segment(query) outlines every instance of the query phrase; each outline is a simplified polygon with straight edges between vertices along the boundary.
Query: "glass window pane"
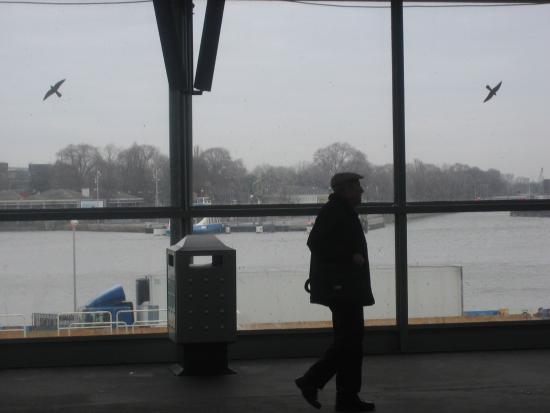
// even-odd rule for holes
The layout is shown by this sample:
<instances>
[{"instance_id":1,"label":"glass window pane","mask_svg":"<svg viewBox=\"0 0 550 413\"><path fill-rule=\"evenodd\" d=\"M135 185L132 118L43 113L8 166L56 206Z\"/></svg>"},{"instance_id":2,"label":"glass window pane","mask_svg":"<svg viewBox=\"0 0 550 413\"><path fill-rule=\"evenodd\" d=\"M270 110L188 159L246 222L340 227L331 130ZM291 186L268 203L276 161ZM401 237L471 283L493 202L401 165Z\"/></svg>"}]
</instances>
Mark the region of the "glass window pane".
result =
<instances>
[{"instance_id":1,"label":"glass window pane","mask_svg":"<svg viewBox=\"0 0 550 413\"><path fill-rule=\"evenodd\" d=\"M0 222L0 331L0 339L10 338L77 335L94 335L166 332L166 249L169 245L166 220L146 220L72 221ZM73 293L76 287L76 301Z\"/></svg>"},{"instance_id":2,"label":"glass window pane","mask_svg":"<svg viewBox=\"0 0 550 413\"><path fill-rule=\"evenodd\" d=\"M309 275L310 252L306 245L308 234L315 217L241 217L239 218L211 218L197 219L194 226L194 233L214 233L229 247L236 249L237 259L237 310L238 328L242 330L261 329L281 329L327 327L331 325L331 313L326 307L310 304L308 294L304 289L304 284ZM395 285L393 223L389 216L377 215L362 216L364 227L369 229L367 233L372 284L376 304L365 309L366 325L388 325L395 324Z\"/></svg>"},{"instance_id":3,"label":"glass window pane","mask_svg":"<svg viewBox=\"0 0 550 413\"><path fill-rule=\"evenodd\" d=\"M389 201L393 200L390 17L389 9L359 9L324 7L280 2L227 2L225 9L212 92L194 98L194 192L196 203L230 204L303 203L323 203L328 195L330 176L336 171L353 170L365 175L366 201ZM199 47L206 1L197 1L195 9L195 49Z\"/></svg>"},{"instance_id":4,"label":"glass window pane","mask_svg":"<svg viewBox=\"0 0 550 413\"><path fill-rule=\"evenodd\" d=\"M469 213L410 215L408 227L409 281L409 314L411 323L441 323L534 320L550 317L550 281L549 277L550 265L546 248L550 229L550 219L538 217L536 212L521 213L499 212L484 213Z\"/></svg>"},{"instance_id":5,"label":"glass window pane","mask_svg":"<svg viewBox=\"0 0 550 413\"><path fill-rule=\"evenodd\" d=\"M5 85L0 100L1 113L0 160L0 209L77 208L169 205L170 183L168 152L168 90L163 57L152 3L137 4L85 6L3 5L0 15L0 77Z\"/></svg>"},{"instance_id":6,"label":"glass window pane","mask_svg":"<svg viewBox=\"0 0 550 413\"><path fill-rule=\"evenodd\" d=\"M461 7L435 8L405 8L404 14L407 151L407 171L408 199L412 201L492 199L501 198L525 198L546 194L542 184L546 171L550 170L547 154L549 150L547 104L550 83L547 75L550 70L550 60L545 52L550 34L550 5L510 5L483 7L462 4Z\"/></svg>"},{"instance_id":7,"label":"glass window pane","mask_svg":"<svg viewBox=\"0 0 550 413\"><path fill-rule=\"evenodd\" d=\"M368 247L372 287L375 300L375 305L365 308L365 315L366 325L395 325L396 303L395 298L396 294L395 287L395 242L394 215L369 214L360 216L367 230L366 236Z\"/></svg>"}]
</instances>

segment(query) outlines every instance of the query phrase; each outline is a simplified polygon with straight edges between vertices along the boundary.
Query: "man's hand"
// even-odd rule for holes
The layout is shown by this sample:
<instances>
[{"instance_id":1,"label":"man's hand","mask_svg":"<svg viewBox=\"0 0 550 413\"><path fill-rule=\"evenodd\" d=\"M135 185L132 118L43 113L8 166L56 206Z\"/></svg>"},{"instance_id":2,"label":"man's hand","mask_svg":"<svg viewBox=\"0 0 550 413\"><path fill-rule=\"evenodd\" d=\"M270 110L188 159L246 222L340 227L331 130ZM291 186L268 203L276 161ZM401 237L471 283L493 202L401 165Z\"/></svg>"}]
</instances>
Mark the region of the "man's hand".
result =
<instances>
[{"instance_id":1,"label":"man's hand","mask_svg":"<svg viewBox=\"0 0 550 413\"><path fill-rule=\"evenodd\" d=\"M353 255L353 262L356 266L360 267L364 266L365 262L365 260L362 254L357 253Z\"/></svg>"}]
</instances>

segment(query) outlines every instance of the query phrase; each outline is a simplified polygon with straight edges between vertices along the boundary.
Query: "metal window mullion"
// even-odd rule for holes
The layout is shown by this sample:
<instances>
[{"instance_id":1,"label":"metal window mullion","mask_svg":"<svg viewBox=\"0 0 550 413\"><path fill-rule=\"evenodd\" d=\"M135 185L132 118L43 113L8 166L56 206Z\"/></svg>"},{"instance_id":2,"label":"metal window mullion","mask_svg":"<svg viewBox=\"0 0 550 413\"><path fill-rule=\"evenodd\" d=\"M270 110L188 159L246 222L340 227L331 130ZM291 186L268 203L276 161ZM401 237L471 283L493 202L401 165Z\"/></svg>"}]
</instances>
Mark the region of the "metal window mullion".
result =
<instances>
[{"instance_id":1,"label":"metal window mullion","mask_svg":"<svg viewBox=\"0 0 550 413\"><path fill-rule=\"evenodd\" d=\"M491 200L469 201L439 201L417 202L409 202L406 207L408 213L439 213L462 212L486 212L509 211L546 211L550 210L550 199L538 199L536 200Z\"/></svg>"},{"instance_id":2,"label":"metal window mullion","mask_svg":"<svg viewBox=\"0 0 550 413\"><path fill-rule=\"evenodd\" d=\"M407 240L406 189L405 126L404 77L403 17L403 0L391 0L391 7L392 68L393 144L394 159L394 201L397 207L395 215L395 261L396 283L396 319L399 335L399 343L401 351L407 351L408 325L408 283Z\"/></svg>"},{"instance_id":3,"label":"metal window mullion","mask_svg":"<svg viewBox=\"0 0 550 413\"><path fill-rule=\"evenodd\" d=\"M181 126L180 125L181 119L178 112L181 106L181 92L176 89L170 89L169 94L169 118L170 164L171 186L171 201L172 205L176 205L181 211L184 211L181 194L182 176L180 167L181 163L181 140L179 139ZM171 220L170 230L171 244L176 243L180 238L182 231L182 218L178 216Z\"/></svg>"},{"instance_id":4,"label":"metal window mullion","mask_svg":"<svg viewBox=\"0 0 550 413\"><path fill-rule=\"evenodd\" d=\"M183 228L183 235L192 234L192 220L190 213L193 201L193 150L192 127L193 118L192 113L193 83L194 72L193 61L193 10L194 6L192 0L185 0L184 5L184 18L182 34L184 34L182 38L184 66L184 72L187 79L187 87L184 94L184 117L183 158L185 160L183 168L184 183L184 201L183 206L184 214L182 226Z\"/></svg>"},{"instance_id":5,"label":"metal window mullion","mask_svg":"<svg viewBox=\"0 0 550 413\"><path fill-rule=\"evenodd\" d=\"M173 1L172 5L178 38L178 47L181 51L182 61L182 73L178 73L179 76L187 76L187 81L180 83L176 81L175 85L181 84L185 85L183 89L171 86L170 91L169 109L170 117L170 154L171 176L171 202L180 209L181 213L178 217L172 220L171 227L171 244L177 243L183 237L191 232L191 222L190 211L192 200L192 166L191 162L192 156L192 89L193 65L192 0Z\"/></svg>"},{"instance_id":6,"label":"metal window mullion","mask_svg":"<svg viewBox=\"0 0 550 413\"><path fill-rule=\"evenodd\" d=\"M135 208L89 208L57 209L23 210L6 210L0 211L0 222L29 221L58 221L74 219L88 220L132 219L159 218L169 218L178 216L183 213L180 209L173 207L145 207L143 208L137 207Z\"/></svg>"},{"instance_id":7,"label":"metal window mullion","mask_svg":"<svg viewBox=\"0 0 550 413\"><path fill-rule=\"evenodd\" d=\"M190 211L190 216L196 218L201 217L247 217L292 216L314 216L318 214L322 206L321 204L305 204L301 205L295 204L275 204L273 205L262 205L260 208L243 205L238 205L228 206L230 205L192 207ZM394 214L396 210L395 206L391 202L371 205L364 205L358 208L359 214Z\"/></svg>"}]
</instances>

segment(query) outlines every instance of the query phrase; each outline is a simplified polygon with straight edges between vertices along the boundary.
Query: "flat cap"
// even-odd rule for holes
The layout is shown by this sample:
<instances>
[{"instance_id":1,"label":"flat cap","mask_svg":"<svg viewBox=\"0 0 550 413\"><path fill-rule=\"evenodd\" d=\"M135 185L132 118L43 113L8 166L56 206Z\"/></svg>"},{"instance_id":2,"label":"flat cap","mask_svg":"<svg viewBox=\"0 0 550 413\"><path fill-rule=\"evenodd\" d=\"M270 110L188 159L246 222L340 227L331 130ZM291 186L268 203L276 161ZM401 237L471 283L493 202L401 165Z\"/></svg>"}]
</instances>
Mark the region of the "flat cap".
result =
<instances>
[{"instance_id":1,"label":"flat cap","mask_svg":"<svg viewBox=\"0 0 550 413\"><path fill-rule=\"evenodd\" d=\"M338 173L336 174L331 178L330 185L332 189L345 183L356 181L357 181L364 178L364 177L358 174L351 172L341 172L343 173Z\"/></svg>"}]
</instances>

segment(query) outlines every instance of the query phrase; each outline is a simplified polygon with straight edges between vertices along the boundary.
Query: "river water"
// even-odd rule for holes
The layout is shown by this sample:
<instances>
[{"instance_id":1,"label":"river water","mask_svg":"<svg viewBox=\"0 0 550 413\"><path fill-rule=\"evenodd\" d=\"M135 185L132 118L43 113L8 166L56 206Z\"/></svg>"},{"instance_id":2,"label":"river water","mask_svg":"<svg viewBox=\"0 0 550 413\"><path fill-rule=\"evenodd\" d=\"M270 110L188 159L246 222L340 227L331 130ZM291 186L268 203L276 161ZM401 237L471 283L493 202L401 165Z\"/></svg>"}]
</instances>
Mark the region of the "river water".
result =
<instances>
[{"instance_id":1,"label":"river water","mask_svg":"<svg viewBox=\"0 0 550 413\"><path fill-rule=\"evenodd\" d=\"M443 214L409 221L408 230L408 253L410 266L462 267L463 310L481 310L507 308L512 312L550 307L550 218L511 217L506 211L497 213ZM307 297L301 288L307 276L309 254L305 245L307 234L303 232L279 232L275 233L236 233L219 235L221 240L237 250L238 280L238 306L246 311L242 317L248 322L288 320L288 312L295 321L306 318ZM50 312L73 311L73 244L71 231L30 231L26 232L0 232L0 313L23 313L29 321L31 312ZM169 243L168 237L137 233L91 232L76 230L76 268L77 300L79 306L114 284L122 284L129 300L135 301L135 278L146 275L164 276L165 272L165 249ZM394 229L392 224L367 233L371 268L393 286L394 242ZM410 305L423 298L410 297ZM383 300L393 300L391 292Z\"/></svg>"}]
</instances>

